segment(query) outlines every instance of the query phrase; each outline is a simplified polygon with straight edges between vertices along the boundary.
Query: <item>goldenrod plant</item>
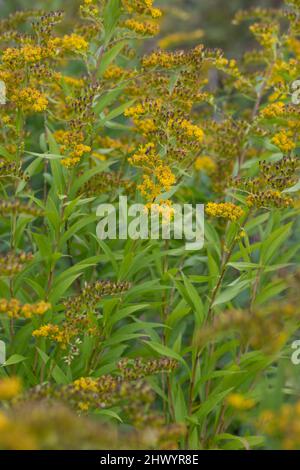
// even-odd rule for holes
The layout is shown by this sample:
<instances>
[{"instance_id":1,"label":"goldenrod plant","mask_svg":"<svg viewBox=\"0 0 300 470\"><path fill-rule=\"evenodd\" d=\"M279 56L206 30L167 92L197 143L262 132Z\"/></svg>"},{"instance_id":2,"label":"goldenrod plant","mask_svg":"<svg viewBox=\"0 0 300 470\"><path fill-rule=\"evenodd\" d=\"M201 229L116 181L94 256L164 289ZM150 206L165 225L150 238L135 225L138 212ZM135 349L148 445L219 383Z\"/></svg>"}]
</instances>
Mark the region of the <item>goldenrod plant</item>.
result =
<instances>
[{"instance_id":1,"label":"goldenrod plant","mask_svg":"<svg viewBox=\"0 0 300 470\"><path fill-rule=\"evenodd\" d=\"M163 25L169 10L166 2L159 7L151 0L83 0L75 17L68 18L63 11L35 10L21 10L0 21L0 79L1 83L0 128L0 339L7 355L0 367L0 449L218 449L300 449L300 384L292 357L300 325L299 278L300 0L286 0L279 8L258 8L237 12L234 21L252 35L257 47L236 60L217 49L206 48L203 29L163 36ZM114 209L122 196L130 204L139 204L146 219L152 205L164 224L176 217L176 206L187 204L205 206L204 244L191 251L179 237L99 237L99 205Z\"/></svg>"}]
</instances>

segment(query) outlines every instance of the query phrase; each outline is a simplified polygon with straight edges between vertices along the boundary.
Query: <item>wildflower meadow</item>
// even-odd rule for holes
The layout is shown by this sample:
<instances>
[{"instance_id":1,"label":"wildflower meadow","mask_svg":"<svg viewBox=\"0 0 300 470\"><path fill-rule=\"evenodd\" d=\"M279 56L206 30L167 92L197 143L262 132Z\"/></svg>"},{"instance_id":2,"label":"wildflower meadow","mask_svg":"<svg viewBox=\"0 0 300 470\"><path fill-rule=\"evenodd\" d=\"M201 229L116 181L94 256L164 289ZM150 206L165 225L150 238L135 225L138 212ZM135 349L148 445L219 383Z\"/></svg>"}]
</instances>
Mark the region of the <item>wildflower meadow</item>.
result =
<instances>
[{"instance_id":1,"label":"wildflower meadow","mask_svg":"<svg viewBox=\"0 0 300 470\"><path fill-rule=\"evenodd\" d=\"M183 30L178 26L185 18L184 2L141 0L80 0L67 10L66 2L16 2L16 8L0 21L0 450L142 450L177 451L232 450L300 450L300 361L299 256L300 42L300 0L256 2L257 6L236 11L231 22L248 38L235 55L207 45L205 24Z\"/></svg>"}]
</instances>

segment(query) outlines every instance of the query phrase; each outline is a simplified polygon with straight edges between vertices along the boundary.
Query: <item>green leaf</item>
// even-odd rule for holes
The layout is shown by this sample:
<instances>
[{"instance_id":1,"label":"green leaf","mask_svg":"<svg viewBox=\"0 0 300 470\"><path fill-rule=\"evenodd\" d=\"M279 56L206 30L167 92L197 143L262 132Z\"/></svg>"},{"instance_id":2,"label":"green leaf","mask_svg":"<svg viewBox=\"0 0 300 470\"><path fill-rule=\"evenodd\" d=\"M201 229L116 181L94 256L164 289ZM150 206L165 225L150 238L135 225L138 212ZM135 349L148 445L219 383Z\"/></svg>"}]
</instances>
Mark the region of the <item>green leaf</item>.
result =
<instances>
[{"instance_id":1,"label":"green leaf","mask_svg":"<svg viewBox=\"0 0 300 470\"><path fill-rule=\"evenodd\" d=\"M101 77L108 67L115 59L119 54L126 44L126 41L122 41L117 44L111 48L105 53L103 55L101 59L101 62L98 71L98 76Z\"/></svg>"},{"instance_id":2,"label":"green leaf","mask_svg":"<svg viewBox=\"0 0 300 470\"><path fill-rule=\"evenodd\" d=\"M244 280L246 281L241 281L235 284L230 286L218 295L216 299L213 304L213 306L221 305L230 301L236 297L239 294L246 288L250 285L250 280Z\"/></svg>"},{"instance_id":3,"label":"green leaf","mask_svg":"<svg viewBox=\"0 0 300 470\"><path fill-rule=\"evenodd\" d=\"M152 342L146 342L144 343L160 355L163 356L169 357L178 361L181 363L189 370L189 368L183 357L178 354L168 347L156 342L150 341Z\"/></svg>"},{"instance_id":4,"label":"green leaf","mask_svg":"<svg viewBox=\"0 0 300 470\"><path fill-rule=\"evenodd\" d=\"M105 43L107 44L110 40L113 34L118 21L121 14L121 1L119 0L108 0L108 2L107 2L104 10L103 21L105 32Z\"/></svg>"},{"instance_id":5,"label":"green leaf","mask_svg":"<svg viewBox=\"0 0 300 470\"><path fill-rule=\"evenodd\" d=\"M14 354L8 358L2 365L4 367L10 366L18 363L22 362L27 359L25 356L18 354Z\"/></svg>"}]
</instances>

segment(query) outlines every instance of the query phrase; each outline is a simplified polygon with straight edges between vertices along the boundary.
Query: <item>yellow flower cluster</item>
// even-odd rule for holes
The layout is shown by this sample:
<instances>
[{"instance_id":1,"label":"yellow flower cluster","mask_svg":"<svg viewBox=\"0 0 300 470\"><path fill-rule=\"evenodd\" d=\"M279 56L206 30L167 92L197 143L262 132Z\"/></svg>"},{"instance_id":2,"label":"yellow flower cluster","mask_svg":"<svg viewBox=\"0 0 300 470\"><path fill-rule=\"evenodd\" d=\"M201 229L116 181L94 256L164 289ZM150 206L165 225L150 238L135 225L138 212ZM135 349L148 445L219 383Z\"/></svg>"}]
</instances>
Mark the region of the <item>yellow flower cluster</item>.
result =
<instances>
[{"instance_id":1,"label":"yellow flower cluster","mask_svg":"<svg viewBox=\"0 0 300 470\"><path fill-rule=\"evenodd\" d=\"M281 131L274 135L272 139L272 143L278 147L283 153L288 153L296 148L296 144L295 143L291 138L293 135L292 131L281 130Z\"/></svg>"},{"instance_id":2,"label":"yellow flower cluster","mask_svg":"<svg viewBox=\"0 0 300 470\"><path fill-rule=\"evenodd\" d=\"M246 201L249 207L258 207L256 208L265 207L273 207L284 208L293 207L295 201L290 197L283 194L278 190L271 189L267 189L257 193L249 194Z\"/></svg>"},{"instance_id":3,"label":"yellow flower cluster","mask_svg":"<svg viewBox=\"0 0 300 470\"><path fill-rule=\"evenodd\" d=\"M135 124L138 131L145 136L157 130L157 128L155 124L153 119L149 118L150 119L141 119L143 120L138 119L134 119L134 124Z\"/></svg>"},{"instance_id":4,"label":"yellow flower cluster","mask_svg":"<svg viewBox=\"0 0 300 470\"><path fill-rule=\"evenodd\" d=\"M74 381L73 384L74 387L76 391L81 391L81 390L94 392L97 393L98 389L97 384L97 380L92 378L86 377L81 377L81 378Z\"/></svg>"},{"instance_id":5,"label":"yellow flower cluster","mask_svg":"<svg viewBox=\"0 0 300 470\"><path fill-rule=\"evenodd\" d=\"M244 215L244 211L238 206L232 203L213 203L211 202L207 204L206 209L206 213L211 216L215 217L219 217L227 219L231 221L236 221L242 217Z\"/></svg>"},{"instance_id":6,"label":"yellow flower cluster","mask_svg":"<svg viewBox=\"0 0 300 470\"><path fill-rule=\"evenodd\" d=\"M161 17L162 13L160 9L154 7L153 5L154 1L152 0L122 0L122 5L125 10L129 13L135 13L149 15L153 18L156 19Z\"/></svg>"},{"instance_id":7,"label":"yellow flower cluster","mask_svg":"<svg viewBox=\"0 0 300 470\"><path fill-rule=\"evenodd\" d=\"M148 134L157 130L157 126L155 124L154 120L151 118L143 117L148 113L149 109L142 103L139 103L127 109L124 113L126 117L131 117L138 131L145 136L149 135ZM159 110L161 106L161 100L155 100L152 107L156 106Z\"/></svg>"},{"instance_id":8,"label":"yellow flower cluster","mask_svg":"<svg viewBox=\"0 0 300 470\"><path fill-rule=\"evenodd\" d=\"M272 23L265 23L267 24L260 23L256 23L252 25L249 28L257 40L263 47L267 48L271 48L275 45L278 40L278 33L279 31L278 24Z\"/></svg>"},{"instance_id":9,"label":"yellow flower cluster","mask_svg":"<svg viewBox=\"0 0 300 470\"><path fill-rule=\"evenodd\" d=\"M146 113L146 109L141 102L136 105L126 109L124 113L125 116L128 117L136 118L142 116L140 115L144 115Z\"/></svg>"},{"instance_id":10,"label":"yellow flower cluster","mask_svg":"<svg viewBox=\"0 0 300 470\"><path fill-rule=\"evenodd\" d=\"M196 139L199 143L202 143L204 138L204 133L202 129L195 125L189 122L189 121L185 119L180 122L180 127L184 132L184 133L188 138L192 138Z\"/></svg>"},{"instance_id":11,"label":"yellow flower cluster","mask_svg":"<svg viewBox=\"0 0 300 470\"><path fill-rule=\"evenodd\" d=\"M46 96L38 90L30 87L26 87L21 89L14 92L11 97L11 101L16 104L16 106L23 110L21 111L28 112L42 112L46 110L48 103Z\"/></svg>"},{"instance_id":12,"label":"yellow flower cluster","mask_svg":"<svg viewBox=\"0 0 300 470\"><path fill-rule=\"evenodd\" d=\"M21 380L17 377L8 377L6 378L0 379L0 400L9 400L15 397L21 392L22 388Z\"/></svg>"},{"instance_id":13,"label":"yellow flower cluster","mask_svg":"<svg viewBox=\"0 0 300 470\"><path fill-rule=\"evenodd\" d=\"M229 60L227 58L223 57L217 57L213 62L216 67L217 68L222 70L231 76L236 78L243 82L245 81L245 79L241 74L238 67L236 60L233 59Z\"/></svg>"},{"instance_id":14,"label":"yellow flower cluster","mask_svg":"<svg viewBox=\"0 0 300 470\"><path fill-rule=\"evenodd\" d=\"M54 136L58 143L61 144L60 150L63 155L67 154L66 158L61 159L61 163L66 167L72 167L76 165L84 154L91 152L91 147L83 143L84 137L83 133L79 132L65 131L59 130L54 133Z\"/></svg>"},{"instance_id":15,"label":"yellow flower cluster","mask_svg":"<svg viewBox=\"0 0 300 470\"><path fill-rule=\"evenodd\" d=\"M254 399L245 397L243 394L237 393L231 393L227 398L227 404L231 407L235 409L240 411L244 411L252 409L255 405L256 404Z\"/></svg>"},{"instance_id":16,"label":"yellow flower cluster","mask_svg":"<svg viewBox=\"0 0 300 470\"><path fill-rule=\"evenodd\" d=\"M277 102L269 105L262 109L260 113L260 116L264 118L275 118L283 116L285 113L285 104L282 102Z\"/></svg>"},{"instance_id":17,"label":"yellow flower cluster","mask_svg":"<svg viewBox=\"0 0 300 470\"><path fill-rule=\"evenodd\" d=\"M178 59L177 55L170 52L164 51L160 51L161 50L152 53L142 59L142 64L144 68L149 68L158 66L163 68L170 69L175 66L178 65Z\"/></svg>"},{"instance_id":18,"label":"yellow flower cluster","mask_svg":"<svg viewBox=\"0 0 300 470\"><path fill-rule=\"evenodd\" d=\"M116 80L121 78L126 74L127 76L127 70L126 70L123 68L113 64L107 68L103 75L103 78L107 80Z\"/></svg>"},{"instance_id":19,"label":"yellow flower cluster","mask_svg":"<svg viewBox=\"0 0 300 470\"><path fill-rule=\"evenodd\" d=\"M6 314L11 318L30 318L35 315L42 315L51 308L51 304L43 301L38 302L34 304L21 304L19 300L15 299L8 300L4 299L0 299L0 313Z\"/></svg>"},{"instance_id":20,"label":"yellow flower cluster","mask_svg":"<svg viewBox=\"0 0 300 470\"><path fill-rule=\"evenodd\" d=\"M157 154L155 149L155 145L153 142L149 142L149 143L143 146L140 146L137 152L132 155L128 160L130 164L141 167L156 168L154 167L158 165L160 158Z\"/></svg>"},{"instance_id":21,"label":"yellow flower cluster","mask_svg":"<svg viewBox=\"0 0 300 470\"><path fill-rule=\"evenodd\" d=\"M270 85L283 84L285 83L287 73L290 79L296 79L298 75L299 70L298 61L294 59L290 59L288 62L281 60L278 59L275 63L272 70L272 74L270 80Z\"/></svg>"},{"instance_id":22,"label":"yellow flower cluster","mask_svg":"<svg viewBox=\"0 0 300 470\"><path fill-rule=\"evenodd\" d=\"M37 338L48 338L60 344L63 350L66 348L75 332L64 329L56 325L50 323L41 326L41 327L33 331L32 335Z\"/></svg>"},{"instance_id":23,"label":"yellow flower cluster","mask_svg":"<svg viewBox=\"0 0 300 470\"><path fill-rule=\"evenodd\" d=\"M73 33L73 34L69 35L65 35L62 39L61 44L64 50L71 51L78 52L82 53L86 51L88 47L88 43L87 42L83 37Z\"/></svg>"},{"instance_id":24,"label":"yellow flower cluster","mask_svg":"<svg viewBox=\"0 0 300 470\"><path fill-rule=\"evenodd\" d=\"M300 41L297 39L293 37L288 37L286 41L286 44L288 47L294 54L297 58L298 60L300 57Z\"/></svg>"},{"instance_id":25,"label":"yellow flower cluster","mask_svg":"<svg viewBox=\"0 0 300 470\"><path fill-rule=\"evenodd\" d=\"M86 153L92 152L91 151L91 147L83 144L79 144L75 145L73 150L70 154L69 157L62 159L61 162L67 168L75 166L80 160L82 156Z\"/></svg>"},{"instance_id":26,"label":"yellow flower cluster","mask_svg":"<svg viewBox=\"0 0 300 470\"><path fill-rule=\"evenodd\" d=\"M153 36L159 33L159 27L157 24L147 21L149 22L141 22L133 19L129 19L124 22L124 26L128 29L135 32L136 33L142 35Z\"/></svg>"},{"instance_id":27,"label":"yellow flower cluster","mask_svg":"<svg viewBox=\"0 0 300 470\"><path fill-rule=\"evenodd\" d=\"M147 173L143 175L143 181L138 187L142 195L146 197L148 200L153 201L164 192L169 191L176 181L175 176L169 166L164 165L160 164L160 165L156 167L150 177Z\"/></svg>"},{"instance_id":28,"label":"yellow flower cluster","mask_svg":"<svg viewBox=\"0 0 300 470\"><path fill-rule=\"evenodd\" d=\"M213 174L216 169L216 164L211 157L207 156L201 156L197 158L194 165L196 171L202 171L207 173L208 174Z\"/></svg>"}]
</instances>

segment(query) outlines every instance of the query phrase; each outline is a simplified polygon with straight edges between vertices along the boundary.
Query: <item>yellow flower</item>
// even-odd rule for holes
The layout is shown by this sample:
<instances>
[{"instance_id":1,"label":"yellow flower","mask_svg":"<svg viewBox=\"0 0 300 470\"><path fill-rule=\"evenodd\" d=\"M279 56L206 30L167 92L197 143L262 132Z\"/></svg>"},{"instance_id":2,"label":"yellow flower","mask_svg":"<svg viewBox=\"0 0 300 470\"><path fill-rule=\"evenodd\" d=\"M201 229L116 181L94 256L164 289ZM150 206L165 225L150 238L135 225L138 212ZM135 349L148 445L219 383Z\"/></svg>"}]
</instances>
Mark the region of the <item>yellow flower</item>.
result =
<instances>
[{"instance_id":1,"label":"yellow flower","mask_svg":"<svg viewBox=\"0 0 300 470\"><path fill-rule=\"evenodd\" d=\"M159 30L159 26L155 24L150 22L142 22L144 23L131 19L129 19L125 21L124 26L128 29L133 31L138 34L154 36L154 35L158 34Z\"/></svg>"},{"instance_id":2,"label":"yellow flower","mask_svg":"<svg viewBox=\"0 0 300 470\"><path fill-rule=\"evenodd\" d=\"M74 381L73 383L75 390L79 391L81 390L85 391L89 391L97 393L98 390L97 385L97 381L94 379L87 377L81 377L81 378Z\"/></svg>"},{"instance_id":3,"label":"yellow flower","mask_svg":"<svg viewBox=\"0 0 300 470\"><path fill-rule=\"evenodd\" d=\"M39 46L25 45L21 50L22 54L26 63L32 63L40 61L43 57L43 49Z\"/></svg>"},{"instance_id":4,"label":"yellow flower","mask_svg":"<svg viewBox=\"0 0 300 470\"><path fill-rule=\"evenodd\" d=\"M2 55L2 61L5 66L13 70L19 67L22 61L21 52L20 54L20 49L14 48L9 48L5 49Z\"/></svg>"},{"instance_id":5,"label":"yellow flower","mask_svg":"<svg viewBox=\"0 0 300 470\"><path fill-rule=\"evenodd\" d=\"M140 103L135 106L129 108L125 110L124 115L127 117L131 117L136 118L146 113L146 108L145 110L144 106Z\"/></svg>"},{"instance_id":6,"label":"yellow flower","mask_svg":"<svg viewBox=\"0 0 300 470\"><path fill-rule=\"evenodd\" d=\"M285 106L284 102L276 102L278 103L273 103L265 107L260 113L260 115L264 118L275 118L284 115L285 111Z\"/></svg>"},{"instance_id":7,"label":"yellow flower","mask_svg":"<svg viewBox=\"0 0 300 470\"><path fill-rule=\"evenodd\" d=\"M276 43L278 39L278 35L279 31L278 29L278 25L274 23L266 23L264 24L260 23L256 23L252 25L251 25L249 29L253 33L257 40L262 46L266 48L270 48L273 47Z\"/></svg>"},{"instance_id":8,"label":"yellow flower","mask_svg":"<svg viewBox=\"0 0 300 470\"><path fill-rule=\"evenodd\" d=\"M272 143L278 147L282 152L287 153L291 151L296 148L296 144L295 143L290 137L294 134L290 131L281 130L280 132L274 135L272 139Z\"/></svg>"},{"instance_id":9,"label":"yellow flower","mask_svg":"<svg viewBox=\"0 0 300 470\"><path fill-rule=\"evenodd\" d=\"M77 52L84 52L88 49L88 44L86 40L82 37L74 33L70 35L65 35L62 40L62 46L65 50Z\"/></svg>"},{"instance_id":10,"label":"yellow flower","mask_svg":"<svg viewBox=\"0 0 300 470\"><path fill-rule=\"evenodd\" d=\"M51 323L43 325L39 328L33 331L32 335L37 338L47 338L60 344L61 348L65 349L68 344L73 337L78 334L78 330L75 328L68 328L64 326L60 327Z\"/></svg>"},{"instance_id":11,"label":"yellow flower","mask_svg":"<svg viewBox=\"0 0 300 470\"><path fill-rule=\"evenodd\" d=\"M196 170L199 171L203 171L207 173L208 174L213 174L216 169L216 165L212 158L208 156L202 156L197 158L194 165Z\"/></svg>"},{"instance_id":12,"label":"yellow flower","mask_svg":"<svg viewBox=\"0 0 300 470\"><path fill-rule=\"evenodd\" d=\"M29 87L27 87L16 91L11 97L12 102L13 102L25 112L40 112L44 111L47 107L48 101L45 95L36 89Z\"/></svg>"},{"instance_id":13,"label":"yellow flower","mask_svg":"<svg viewBox=\"0 0 300 470\"><path fill-rule=\"evenodd\" d=\"M232 393L234 394L230 394L227 398L227 402L229 406L236 409L241 411L248 410L254 407L255 405L255 400L251 399L252 398L247 398L243 395L238 393Z\"/></svg>"},{"instance_id":14,"label":"yellow flower","mask_svg":"<svg viewBox=\"0 0 300 470\"><path fill-rule=\"evenodd\" d=\"M206 209L206 213L211 216L224 218L232 221L236 221L244 215L244 210L232 203L213 203L211 202L207 204Z\"/></svg>"},{"instance_id":15,"label":"yellow flower","mask_svg":"<svg viewBox=\"0 0 300 470\"><path fill-rule=\"evenodd\" d=\"M34 304L26 304L22 305L18 299L14 299L8 300L4 299L0 299L0 313L6 314L11 318L30 318L34 315L42 315L51 308L51 304L43 301L38 302Z\"/></svg>"},{"instance_id":16,"label":"yellow flower","mask_svg":"<svg viewBox=\"0 0 300 470\"><path fill-rule=\"evenodd\" d=\"M9 400L13 398L18 395L21 391L22 387L20 379L17 377L8 377L10 378L5 378L0 380L0 400Z\"/></svg>"},{"instance_id":17,"label":"yellow flower","mask_svg":"<svg viewBox=\"0 0 300 470\"><path fill-rule=\"evenodd\" d=\"M180 123L180 127L184 130L185 134L190 138L194 138L200 143L202 143L204 138L204 133L202 129L195 125L191 123L187 120L182 120Z\"/></svg>"},{"instance_id":18,"label":"yellow flower","mask_svg":"<svg viewBox=\"0 0 300 470\"><path fill-rule=\"evenodd\" d=\"M78 406L81 411L88 411L89 407L89 403L85 402L80 402L79 401Z\"/></svg>"}]
</instances>

